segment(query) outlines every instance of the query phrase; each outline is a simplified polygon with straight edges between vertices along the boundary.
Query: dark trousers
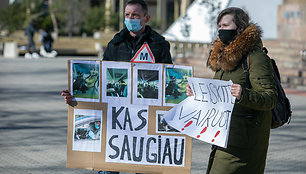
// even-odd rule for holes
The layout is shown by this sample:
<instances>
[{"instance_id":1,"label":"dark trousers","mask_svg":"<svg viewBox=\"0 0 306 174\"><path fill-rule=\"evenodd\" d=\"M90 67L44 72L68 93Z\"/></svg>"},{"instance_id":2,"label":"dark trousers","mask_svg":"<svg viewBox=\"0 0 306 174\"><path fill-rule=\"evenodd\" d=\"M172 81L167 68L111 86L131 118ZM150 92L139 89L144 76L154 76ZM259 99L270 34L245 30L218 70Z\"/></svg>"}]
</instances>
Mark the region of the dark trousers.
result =
<instances>
[{"instance_id":1,"label":"dark trousers","mask_svg":"<svg viewBox=\"0 0 306 174\"><path fill-rule=\"evenodd\" d=\"M52 50L52 43L50 42L45 42L44 44L44 48L46 52L51 52Z\"/></svg>"},{"instance_id":2,"label":"dark trousers","mask_svg":"<svg viewBox=\"0 0 306 174\"><path fill-rule=\"evenodd\" d=\"M213 151L211 151L208 164L206 174L209 174L213 163L215 154L217 149L217 146L213 145L211 149Z\"/></svg>"},{"instance_id":3,"label":"dark trousers","mask_svg":"<svg viewBox=\"0 0 306 174\"><path fill-rule=\"evenodd\" d=\"M33 39L33 35L27 35L28 44L26 50L28 52L34 52L35 50L35 43Z\"/></svg>"}]
</instances>

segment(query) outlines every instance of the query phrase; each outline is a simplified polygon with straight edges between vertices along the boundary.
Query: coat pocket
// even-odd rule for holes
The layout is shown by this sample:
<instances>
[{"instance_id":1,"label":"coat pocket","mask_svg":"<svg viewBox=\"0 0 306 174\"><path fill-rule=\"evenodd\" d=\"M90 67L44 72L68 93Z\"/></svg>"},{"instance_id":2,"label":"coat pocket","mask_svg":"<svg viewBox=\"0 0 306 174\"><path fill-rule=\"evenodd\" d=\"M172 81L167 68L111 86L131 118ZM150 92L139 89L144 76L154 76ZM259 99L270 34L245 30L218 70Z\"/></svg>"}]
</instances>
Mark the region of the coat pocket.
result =
<instances>
[{"instance_id":1,"label":"coat pocket","mask_svg":"<svg viewBox=\"0 0 306 174\"><path fill-rule=\"evenodd\" d=\"M249 115L251 116L242 116L244 117L237 116L233 116L231 119L231 123L229 135L228 144L230 146L242 148L249 148L253 146L256 142L258 137L258 130L260 126L260 121L259 123L257 116L253 116Z\"/></svg>"},{"instance_id":2,"label":"coat pocket","mask_svg":"<svg viewBox=\"0 0 306 174\"><path fill-rule=\"evenodd\" d=\"M248 145L249 147L253 147L257 142L259 137L260 137L260 133L259 135L260 130L259 130L261 126L262 122L259 116L254 116L256 117L246 117L245 121L246 123L247 133Z\"/></svg>"}]
</instances>

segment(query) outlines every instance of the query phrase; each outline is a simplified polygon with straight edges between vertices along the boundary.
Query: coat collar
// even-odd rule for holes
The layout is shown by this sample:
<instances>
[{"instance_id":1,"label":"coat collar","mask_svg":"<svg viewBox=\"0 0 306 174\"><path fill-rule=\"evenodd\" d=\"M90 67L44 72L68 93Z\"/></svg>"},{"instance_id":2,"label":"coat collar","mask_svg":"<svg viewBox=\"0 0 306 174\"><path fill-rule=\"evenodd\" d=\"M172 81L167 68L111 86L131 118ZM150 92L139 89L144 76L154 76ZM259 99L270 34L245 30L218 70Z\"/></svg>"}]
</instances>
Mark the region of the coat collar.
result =
<instances>
[{"instance_id":1,"label":"coat collar","mask_svg":"<svg viewBox=\"0 0 306 174\"><path fill-rule=\"evenodd\" d=\"M223 44L221 40L218 38L213 45L207 62L207 66L211 68L213 71L217 71L221 69L225 71L231 71L235 69L235 67L241 63L242 58L246 56L249 52L253 50L255 46L260 40L261 35L262 31L261 31L260 27L254 24L250 24L237 38L228 45Z\"/></svg>"},{"instance_id":2,"label":"coat collar","mask_svg":"<svg viewBox=\"0 0 306 174\"><path fill-rule=\"evenodd\" d=\"M120 32L116 34L113 40L113 43L116 44L120 43L126 40L127 40L130 35L129 34L129 30L128 32L127 28L125 28L120 31ZM137 43L140 42L142 42L147 39L151 35L151 31L152 31L151 27L146 25L145 27L145 31L140 35L138 40Z\"/></svg>"}]
</instances>

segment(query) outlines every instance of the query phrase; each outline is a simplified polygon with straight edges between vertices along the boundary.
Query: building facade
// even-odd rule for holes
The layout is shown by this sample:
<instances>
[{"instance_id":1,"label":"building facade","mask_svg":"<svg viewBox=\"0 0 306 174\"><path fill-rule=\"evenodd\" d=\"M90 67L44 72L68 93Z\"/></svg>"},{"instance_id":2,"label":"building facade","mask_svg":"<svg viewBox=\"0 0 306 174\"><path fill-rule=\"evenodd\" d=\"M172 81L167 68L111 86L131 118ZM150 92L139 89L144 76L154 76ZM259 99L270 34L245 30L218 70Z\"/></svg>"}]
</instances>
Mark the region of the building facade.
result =
<instances>
[{"instance_id":1,"label":"building facade","mask_svg":"<svg viewBox=\"0 0 306 174\"><path fill-rule=\"evenodd\" d=\"M278 39L288 40L305 41L306 41L306 13L305 15L306 9L306 1L304 0L284 0L282 6L281 4L278 8Z\"/></svg>"}]
</instances>

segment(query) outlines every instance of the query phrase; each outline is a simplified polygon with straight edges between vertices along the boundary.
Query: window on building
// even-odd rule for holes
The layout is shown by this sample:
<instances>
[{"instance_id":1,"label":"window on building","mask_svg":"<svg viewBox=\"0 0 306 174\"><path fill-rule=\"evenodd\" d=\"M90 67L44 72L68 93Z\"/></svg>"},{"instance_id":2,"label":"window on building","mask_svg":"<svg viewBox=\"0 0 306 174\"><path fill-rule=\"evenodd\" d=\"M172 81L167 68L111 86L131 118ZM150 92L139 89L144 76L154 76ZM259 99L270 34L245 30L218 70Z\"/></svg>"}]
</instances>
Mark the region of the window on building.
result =
<instances>
[{"instance_id":1,"label":"window on building","mask_svg":"<svg viewBox=\"0 0 306 174\"><path fill-rule=\"evenodd\" d=\"M290 14L290 18L294 18L295 14L294 11L291 11Z\"/></svg>"},{"instance_id":2,"label":"window on building","mask_svg":"<svg viewBox=\"0 0 306 174\"><path fill-rule=\"evenodd\" d=\"M286 11L284 11L284 19L288 19L289 17L289 13Z\"/></svg>"},{"instance_id":3,"label":"window on building","mask_svg":"<svg viewBox=\"0 0 306 174\"><path fill-rule=\"evenodd\" d=\"M297 11L296 14L297 18L301 19L302 18L302 14L301 11Z\"/></svg>"}]
</instances>

